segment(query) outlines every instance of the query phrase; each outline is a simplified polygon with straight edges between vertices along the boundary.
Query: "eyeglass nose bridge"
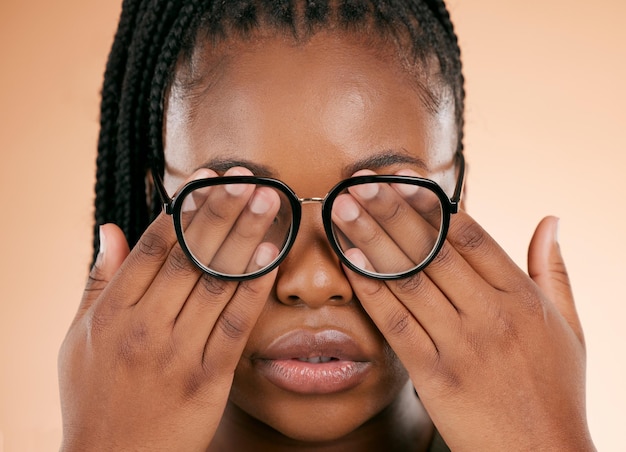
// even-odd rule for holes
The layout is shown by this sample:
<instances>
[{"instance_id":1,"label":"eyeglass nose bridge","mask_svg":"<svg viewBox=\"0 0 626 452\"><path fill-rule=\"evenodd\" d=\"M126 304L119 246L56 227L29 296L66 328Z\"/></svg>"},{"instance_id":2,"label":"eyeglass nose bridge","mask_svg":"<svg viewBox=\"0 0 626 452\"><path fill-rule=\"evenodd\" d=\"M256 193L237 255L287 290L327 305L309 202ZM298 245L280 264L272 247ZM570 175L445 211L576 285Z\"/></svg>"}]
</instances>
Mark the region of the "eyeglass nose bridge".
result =
<instances>
[{"instance_id":1,"label":"eyeglass nose bridge","mask_svg":"<svg viewBox=\"0 0 626 452\"><path fill-rule=\"evenodd\" d=\"M307 198L298 198L299 202L303 205L306 204L321 203L320 204L324 202L325 198L315 197L311 197Z\"/></svg>"}]
</instances>

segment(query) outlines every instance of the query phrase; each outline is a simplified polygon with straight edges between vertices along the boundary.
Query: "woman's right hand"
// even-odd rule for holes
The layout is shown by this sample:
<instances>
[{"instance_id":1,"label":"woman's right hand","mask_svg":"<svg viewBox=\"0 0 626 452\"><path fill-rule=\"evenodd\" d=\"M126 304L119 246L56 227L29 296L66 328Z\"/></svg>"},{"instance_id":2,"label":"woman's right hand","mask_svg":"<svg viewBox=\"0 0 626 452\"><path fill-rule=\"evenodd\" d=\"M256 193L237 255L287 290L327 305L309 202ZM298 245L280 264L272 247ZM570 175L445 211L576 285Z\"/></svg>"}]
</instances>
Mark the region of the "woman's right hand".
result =
<instances>
[{"instance_id":1,"label":"woman's right hand","mask_svg":"<svg viewBox=\"0 0 626 452\"><path fill-rule=\"evenodd\" d=\"M227 400L235 370L248 337L270 293L275 277L275 271L254 280L239 283L219 280L202 273L186 257L177 242L171 217L161 214L148 228L131 252L121 229L111 223L101 227L101 251L90 274L79 309L61 348L59 356L59 372L64 434L62 450L206 450L218 426ZM244 203L244 209L248 209L252 194L248 193ZM207 221L203 215L193 221Z\"/></svg>"}]
</instances>

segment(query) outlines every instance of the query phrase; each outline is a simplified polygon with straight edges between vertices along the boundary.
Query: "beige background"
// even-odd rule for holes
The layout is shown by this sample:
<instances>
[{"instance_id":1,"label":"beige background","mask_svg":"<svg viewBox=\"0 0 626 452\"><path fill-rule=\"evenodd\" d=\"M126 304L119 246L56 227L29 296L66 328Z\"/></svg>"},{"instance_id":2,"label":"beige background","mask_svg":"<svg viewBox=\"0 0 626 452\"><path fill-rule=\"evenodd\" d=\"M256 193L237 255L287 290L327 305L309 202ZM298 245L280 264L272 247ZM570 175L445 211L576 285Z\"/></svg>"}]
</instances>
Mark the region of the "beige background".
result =
<instances>
[{"instance_id":1,"label":"beige background","mask_svg":"<svg viewBox=\"0 0 626 452\"><path fill-rule=\"evenodd\" d=\"M622 0L535 0L449 0L461 39L466 69L468 96L467 154L470 164L469 209L521 265L525 265L525 250L535 224L547 213L561 216L561 241L575 288L588 343L588 408L591 431L600 450L626 451L622 438L625 420L626 290L624 189L626 165L625 113L626 99L626 3ZM0 9L0 191L2 195L0 262L0 451L57 450L61 434L56 371L56 353L79 300L90 256L92 193L101 76L119 12L119 0L95 1L73 0L1 0Z\"/></svg>"}]
</instances>

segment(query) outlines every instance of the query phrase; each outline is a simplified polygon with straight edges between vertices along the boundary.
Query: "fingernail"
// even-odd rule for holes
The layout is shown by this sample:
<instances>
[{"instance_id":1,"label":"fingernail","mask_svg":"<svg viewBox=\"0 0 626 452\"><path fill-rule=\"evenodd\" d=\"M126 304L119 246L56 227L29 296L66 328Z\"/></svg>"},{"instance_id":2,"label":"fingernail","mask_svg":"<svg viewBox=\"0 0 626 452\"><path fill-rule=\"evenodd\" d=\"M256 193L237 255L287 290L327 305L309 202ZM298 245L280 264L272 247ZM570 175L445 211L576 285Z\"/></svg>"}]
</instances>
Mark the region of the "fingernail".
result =
<instances>
[{"instance_id":1,"label":"fingernail","mask_svg":"<svg viewBox=\"0 0 626 452\"><path fill-rule=\"evenodd\" d=\"M263 268L269 265L275 259L275 254L272 248L268 246L264 246L261 244L258 248L256 252L255 258L255 262L259 268Z\"/></svg>"},{"instance_id":2,"label":"fingernail","mask_svg":"<svg viewBox=\"0 0 626 452\"><path fill-rule=\"evenodd\" d=\"M243 194L246 190L247 189L247 185L243 184L229 184L225 186L225 189L230 195L235 196L239 196Z\"/></svg>"},{"instance_id":3,"label":"fingernail","mask_svg":"<svg viewBox=\"0 0 626 452\"><path fill-rule=\"evenodd\" d=\"M340 204L335 206L336 212L340 219L347 222L354 221L359 215L359 209L357 205L350 197L346 197Z\"/></svg>"},{"instance_id":4,"label":"fingernail","mask_svg":"<svg viewBox=\"0 0 626 452\"><path fill-rule=\"evenodd\" d=\"M356 185L353 189L356 194L361 198L365 200L369 200L374 198L379 192L379 184L364 184L362 185Z\"/></svg>"},{"instance_id":5,"label":"fingernail","mask_svg":"<svg viewBox=\"0 0 626 452\"><path fill-rule=\"evenodd\" d=\"M207 168L200 168L192 174L192 176L186 181L189 182L202 179L206 179L210 178L217 177L217 175L214 171L210 170Z\"/></svg>"},{"instance_id":6,"label":"fingernail","mask_svg":"<svg viewBox=\"0 0 626 452\"><path fill-rule=\"evenodd\" d=\"M410 184L393 184L394 189L406 197L410 197L416 194L419 189L419 186ZM397 172L396 175L402 176L419 177L419 174L411 170L405 169Z\"/></svg>"},{"instance_id":7,"label":"fingernail","mask_svg":"<svg viewBox=\"0 0 626 452\"><path fill-rule=\"evenodd\" d=\"M98 254L96 260L96 265L100 265L102 264L104 260L104 256L106 252L106 235L103 229L103 225L99 225L99 247Z\"/></svg>"},{"instance_id":8,"label":"fingernail","mask_svg":"<svg viewBox=\"0 0 626 452\"><path fill-rule=\"evenodd\" d=\"M410 184L406 183L408 184L393 184L394 189L400 193L402 195L407 198L414 196L418 191L419 190L419 186Z\"/></svg>"},{"instance_id":9,"label":"fingernail","mask_svg":"<svg viewBox=\"0 0 626 452\"><path fill-rule=\"evenodd\" d=\"M261 193L255 192L252 199L250 203L250 210L255 214L260 215L265 213L270 209L270 204Z\"/></svg>"},{"instance_id":10,"label":"fingernail","mask_svg":"<svg viewBox=\"0 0 626 452\"><path fill-rule=\"evenodd\" d=\"M559 238L560 222L560 218L556 217L556 220L554 230L554 242L558 244L559 242Z\"/></svg>"},{"instance_id":11,"label":"fingernail","mask_svg":"<svg viewBox=\"0 0 626 452\"><path fill-rule=\"evenodd\" d=\"M248 184L230 184L225 186L225 190L232 196L239 196L243 194L248 188ZM223 175L230 176L251 175L250 172L242 168L231 168Z\"/></svg>"},{"instance_id":12,"label":"fingernail","mask_svg":"<svg viewBox=\"0 0 626 452\"><path fill-rule=\"evenodd\" d=\"M356 249L351 253L350 254L349 259L352 264L361 269L366 269L366 262L364 257L361 251L357 249Z\"/></svg>"}]
</instances>

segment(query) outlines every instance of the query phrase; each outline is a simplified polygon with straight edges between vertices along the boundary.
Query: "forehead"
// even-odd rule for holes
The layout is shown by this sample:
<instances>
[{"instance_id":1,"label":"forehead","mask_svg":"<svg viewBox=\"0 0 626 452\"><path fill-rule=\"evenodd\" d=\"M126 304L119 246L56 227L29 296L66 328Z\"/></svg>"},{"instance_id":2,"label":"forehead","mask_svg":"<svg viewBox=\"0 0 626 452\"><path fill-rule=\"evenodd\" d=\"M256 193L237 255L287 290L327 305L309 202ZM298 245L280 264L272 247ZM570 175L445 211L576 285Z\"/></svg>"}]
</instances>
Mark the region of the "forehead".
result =
<instances>
[{"instance_id":1,"label":"forehead","mask_svg":"<svg viewBox=\"0 0 626 452\"><path fill-rule=\"evenodd\" d=\"M419 68L409 67L397 54L395 46L380 46L344 35L320 32L305 43L296 43L285 37L268 37L252 41L239 41L221 45L217 50L211 43L199 43L189 60L179 65L167 98L164 140L165 144L166 174L174 185L207 162L218 160L251 161L272 169L275 177L297 179L313 170L333 181L348 175L342 174L356 162L381 154L395 152L419 159L431 170L451 157L456 145L453 104L451 97L432 78L420 73Z\"/></svg>"}]
</instances>

